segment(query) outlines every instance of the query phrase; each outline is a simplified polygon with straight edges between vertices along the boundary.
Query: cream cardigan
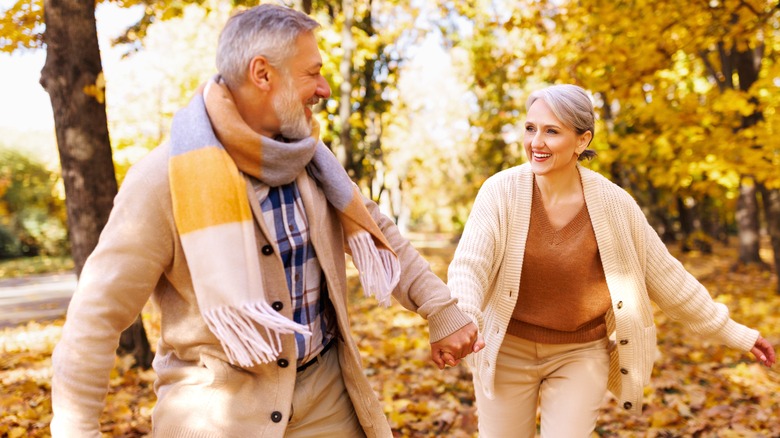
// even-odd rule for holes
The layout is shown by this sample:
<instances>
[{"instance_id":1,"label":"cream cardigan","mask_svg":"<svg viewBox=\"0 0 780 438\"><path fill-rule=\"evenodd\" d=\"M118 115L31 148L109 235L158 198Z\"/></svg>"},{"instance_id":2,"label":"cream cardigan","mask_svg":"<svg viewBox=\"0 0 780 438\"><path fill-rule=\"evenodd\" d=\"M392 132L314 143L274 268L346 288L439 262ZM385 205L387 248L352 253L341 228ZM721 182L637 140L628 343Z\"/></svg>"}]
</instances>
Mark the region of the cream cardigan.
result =
<instances>
[{"instance_id":1,"label":"cream cardigan","mask_svg":"<svg viewBox=\"0 0 780 438\"><path fill-rule=\"evenodd\" d=\"M649 382L656 349L656 332L651 301L655 302L664 312L694 332L741 351L750 351L758 337L758 332L733 321L726 306L713 301L707 290L670 254L632 197L600 174L578 165L585 199L595 233L613 306L607 315L608 333L612 333L610 347L610 365L608 388L618 398L620 406L637 414L641 413L643 389ZM498 173L487 180L479 191L448 273L448 284L460 307L473 318L486 342L486 349L465 359L488 397L493 397L496 359L517 299L529 223L533 184L533 174L529 165L525 164Z\"/></svg>"},{"instance_id":2,"label":"cream cardigan","mask_svg":"<svg viewBox=\"0 0 780 438\"><path fill-rule=\"evenodd\" d=\"M110 373L115 361L115 351L121 331L132 323L150 296L162 313L162 325L155 360L157 402L152 415L154 437L283 437L290 414L296 378L295 358L297 353L293 335L282 335L282 360L251 367L231 366L217 338L210 332L200 313L189 271L173 219L168 174L169 147L158 147L132 168L125 179L99 243L84 266L77 289L71 301L61 339L53 353L52 407L54 415L51 427L53 437L100 437L99 419L104 408ZM392 437L392 433L377 396L363 372L359 350L350 333L343 232L335 212L314 180L304 172L296 179L309 221L311 238L327 282L330 300L334 307L339 333L337 352L345 385L367 437ZM392 295L405 307L427 318L433 343L471 322L457 307L445 284L430 270L428 264L401 234L390 219L380 214L375 203L366 200L366 206L400 259L402 276ZM292 319L292 307L281 259L270 245L269 235L258 201L252 203L262 280L275 309ZM248 196L255 196L253 188L247 183Z\"/></svg>"}]
</instances>

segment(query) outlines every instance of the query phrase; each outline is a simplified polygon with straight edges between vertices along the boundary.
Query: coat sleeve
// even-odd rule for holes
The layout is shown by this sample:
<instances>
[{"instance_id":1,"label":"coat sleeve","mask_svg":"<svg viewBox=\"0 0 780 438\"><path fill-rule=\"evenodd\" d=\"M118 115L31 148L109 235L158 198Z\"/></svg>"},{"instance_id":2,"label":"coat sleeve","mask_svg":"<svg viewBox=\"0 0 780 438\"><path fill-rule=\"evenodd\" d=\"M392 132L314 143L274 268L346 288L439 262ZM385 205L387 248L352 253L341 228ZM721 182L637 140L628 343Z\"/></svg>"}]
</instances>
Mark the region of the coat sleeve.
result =
<instances>
[{"instance_id":1,"label":"coat sleeve","mask_svg":"<svg viewBox=\"0 0 780 438\"><path fill-rule=\"evenodd\" d=\"M468 324L470 320L457 306L457 300L452 297L447 286L436 274L431 271L429 264L400 232L392 220L380 212L378 206L371 200L364 198L364 202L369 212L399 258L401 269L399 284L393 292L393 296L406 308L419 314L428 321L430 342L437 342Z\"/></svg>"},{"instance_id":2,"label":"coat sleeve","mask_svg":"<svg viewBox=\"0 0 780 438\"><path fill-rule=\"evenodd\" d=\"M713 300L706 288L686 270L678 260L671 255L653 228L643 219L646 262L646 284L650 298L659 306L661 310L672 318L680 322L691 331L730 347L743 351L750 351L758 337L758 332L734 321L729 315L729 311L726 305Z\"/></svg>"},{"instance_id":3,"label":"coat sleeve","mask_svg":"<svg viewBox=\"0 0 780 438\"><path fill-rule=\"evenodd\" d=\"M484 328L483 312L488 298L488 292L495 279L500 260L496 260L496 254L500 246L498 242L500 231L497 199L503 195L494 181L488 180L479 191L464 228L463 233L448 271L448 284L453 294L459 301L459 306L475 323L482 332Z\"/></svg>"},{"instance_id":4,"label":"coat sleeve","mask_svg":"<svg viewBox=\"0 0 780 438\"><path fill-rule=\"evenodd\" d=\"M70 302L61 338L53 351L52 407L54 415L50 426L53 437L100 437L99 419L104 409L110 373L115 363L115 353L121 332L132 324L147 301L172 257L174 233L167 184L167 159L156 160L151 167L147 157L129 172L115 200L114 206L96 247L86 262L79 279L77 289ZM164 153L157 150L151 153L157 155ZM163 176L151 174L159 171Z\"/></svg>"}]
</instances>

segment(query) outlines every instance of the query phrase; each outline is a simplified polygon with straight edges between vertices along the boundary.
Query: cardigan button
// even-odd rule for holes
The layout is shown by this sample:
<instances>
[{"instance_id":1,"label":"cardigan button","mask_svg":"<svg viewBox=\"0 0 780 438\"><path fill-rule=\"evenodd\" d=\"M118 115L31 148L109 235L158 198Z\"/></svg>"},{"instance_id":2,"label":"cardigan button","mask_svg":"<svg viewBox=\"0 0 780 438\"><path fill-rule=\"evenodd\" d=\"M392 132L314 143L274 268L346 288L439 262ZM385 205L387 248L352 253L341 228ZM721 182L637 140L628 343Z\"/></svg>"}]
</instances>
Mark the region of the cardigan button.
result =
<instances>
[{"instance_id":1,"label":"cardigan button","mask_svg":"<svg viewBox=\"0 0 780 438\"><path fill-rule=\"evenodd\" d=\"M282 368L285 368L289 366L289 361L286 359L282 358L277 361L277 365Z\"/></svg>"},{"instance_id":2,"label":"cardigan button","mask_svg":"<svg viewBox=\"0 0 780 438\"><path fill-rule=\"evenodd\" d=\"M283 303L280 301L276 301L272 303L272 308L277 311L281 311L283 308Z\"/></svg>"},{"instance_id":3,"label":"cardigan button","mask_svg":"<svg viewBox=\"0 0 780 438\"><path fill-rule=\"evenodd\" d=\"M617 308L620 309L622 309L623 305L623 303L624 302L620 301L617 304Z\"/></svg>"},{"instance_id":4,"label":"cardigan button","mask_svg":"<svg viewBox=\"0 0 780 438\"><path fill-rule=\"evenodd\" d=\"M620 371L622 374L626 375L628 374L628 370L624 368L621 368Z\"/></svg>"},{"instance_id":5,"label":"cardigan button","mask_svg":"<svg viewBox=\"0 0 780 438\"><path fill-rule=\"evenodd\" d=\"M274 411L271 415L271 420L275 423L279 423L282 419L282 414L278 411Z\"/></svg>"},{"instance_id":6,"label":"cardigan button","mask_svg":"<svg viewBox=\"0 0 780 438\"><path fill-rule=\"evenodd\" d=\"M262 254L266 255L270 255L273 254L274 251L272 246L270 245L264 245L261 250Z\"/></svg>"},{"instance_id":7,"label":"cardigan button","mask_svg":"<svg viewBox=\"0 0 780 438\"><path fill-rule=\"evenodd\" d=\"M623 405L624 409L631 409L633 405L632 404L631 402L625 402Z\"/></svg>"},{"instance_id":8,"label":"cardigan button","mask_svg":"<svg viewBox=\"0 0 780 438\"><path fill-rule=\"evenodd\" d=\"M621 341L620 339L620 344L623 345L625 345L629 343L630 342L626 339L622 339Z\"/></svg>"}]
</instances>

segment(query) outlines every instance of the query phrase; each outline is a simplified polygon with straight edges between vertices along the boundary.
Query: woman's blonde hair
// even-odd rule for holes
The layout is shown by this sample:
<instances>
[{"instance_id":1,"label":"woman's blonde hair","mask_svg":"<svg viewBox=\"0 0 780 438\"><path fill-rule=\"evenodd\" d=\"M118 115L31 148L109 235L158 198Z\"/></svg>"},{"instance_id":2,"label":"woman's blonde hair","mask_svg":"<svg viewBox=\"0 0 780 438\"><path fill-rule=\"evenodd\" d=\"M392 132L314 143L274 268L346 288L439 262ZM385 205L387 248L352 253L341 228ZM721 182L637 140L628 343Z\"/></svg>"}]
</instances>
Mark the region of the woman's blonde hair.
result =
<instances>
[{"instance_id":1,"label":"woman's blonde hair","mask_svg":"<svg viewBox=\"0 0 780 438\"><path fill-rule=\"evenodd\" d=\"M589 130L593 136L595 132L595 116L593 104L591 97L585 89L575 85L564 84L552 86L532 92L526 103L527 111L536 100L543 100L550 108L553 113L561 122L575 130L578 135L583 134ZM579 156L578 160L590 159L597 155L594 150L586 148Z\"/></svg>"}]
</instances>

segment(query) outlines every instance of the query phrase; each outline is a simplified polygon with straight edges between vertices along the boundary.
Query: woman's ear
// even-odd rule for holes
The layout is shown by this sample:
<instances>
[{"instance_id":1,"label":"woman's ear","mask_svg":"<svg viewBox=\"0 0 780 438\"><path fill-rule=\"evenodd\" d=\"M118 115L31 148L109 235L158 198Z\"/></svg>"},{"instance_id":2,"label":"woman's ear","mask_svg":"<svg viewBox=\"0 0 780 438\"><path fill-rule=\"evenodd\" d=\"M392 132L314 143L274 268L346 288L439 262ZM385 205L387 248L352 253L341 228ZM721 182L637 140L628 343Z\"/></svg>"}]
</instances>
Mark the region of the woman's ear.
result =
<instances>
[{"instance_id":1,"label":"woman's ear","mask_svg":"<svg viewBox=\"0 0 780 438\"><path fill-rule=\"evenodd\" d=\"M589 130L579 136L578 141L578 145L576 149L577 156L578 155L582 154L588 146L593 138L593 133Z\"/></svg>"}]
</instances>

